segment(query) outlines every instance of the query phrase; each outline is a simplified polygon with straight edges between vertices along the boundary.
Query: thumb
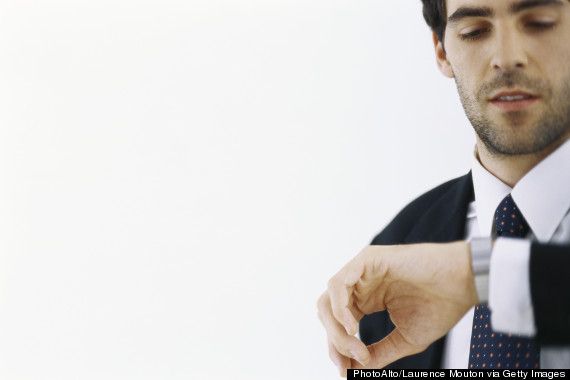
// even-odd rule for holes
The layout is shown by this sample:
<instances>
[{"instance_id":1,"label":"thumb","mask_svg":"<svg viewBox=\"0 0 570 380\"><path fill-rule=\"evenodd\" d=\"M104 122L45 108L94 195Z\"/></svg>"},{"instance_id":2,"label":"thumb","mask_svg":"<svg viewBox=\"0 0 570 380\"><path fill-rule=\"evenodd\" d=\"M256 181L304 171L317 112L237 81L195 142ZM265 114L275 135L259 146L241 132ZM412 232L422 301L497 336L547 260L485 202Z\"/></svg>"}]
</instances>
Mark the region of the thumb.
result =
<instances>
[{"instance_id":1,"label":"thumb","mask_svg":"<svg viewBox=\"0 0 570 380\"><path fill-rule=\"evenodd\" d=\"M372 345L368 346L371 358L368 364L364 366L356 362L352 368L356 369L373 368L377 369L386 367L388 365L404 357L409 356L422 351L422 348L412 345L405 340L398 328L397 328L390 333L390 334L380 341Z\"/></svg>"}]
</instances>

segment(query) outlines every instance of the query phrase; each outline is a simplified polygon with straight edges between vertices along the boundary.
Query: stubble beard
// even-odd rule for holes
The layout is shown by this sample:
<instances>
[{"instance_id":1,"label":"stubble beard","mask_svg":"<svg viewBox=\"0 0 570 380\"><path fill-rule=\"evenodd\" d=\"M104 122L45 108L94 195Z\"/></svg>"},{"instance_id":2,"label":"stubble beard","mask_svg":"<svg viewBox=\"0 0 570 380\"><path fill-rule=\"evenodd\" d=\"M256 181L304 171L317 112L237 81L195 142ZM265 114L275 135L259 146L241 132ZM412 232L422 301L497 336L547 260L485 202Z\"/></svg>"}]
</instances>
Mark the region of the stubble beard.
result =
<instances>
[{"instance_id":1,"label":"stubble beard","mask_svg":"<svg viewBox=\"0 0 570 380\"><path fill-rule=\"evenodd\" d=\"M489 153L495 156L508 156L537 154L562 141L564 137L570 136L570 77L563 83L560 91L556 93L543 81L531 79L519 72L508 72L483 85L474 96L467 90L460 78L455 78L460 98L466 114L480 140L485 146ZM518 128L530 116L524 111L510 112L504 115L502 122L510 125L500 125L495 121L491 120L482 110L483 105L489 106L487 100L495 90L510 88L522 88L541 95L541 100L546 106L542 116L529 128L527 128L528 132L521 132L522 128Z\"/></svg>"}]
</instances>

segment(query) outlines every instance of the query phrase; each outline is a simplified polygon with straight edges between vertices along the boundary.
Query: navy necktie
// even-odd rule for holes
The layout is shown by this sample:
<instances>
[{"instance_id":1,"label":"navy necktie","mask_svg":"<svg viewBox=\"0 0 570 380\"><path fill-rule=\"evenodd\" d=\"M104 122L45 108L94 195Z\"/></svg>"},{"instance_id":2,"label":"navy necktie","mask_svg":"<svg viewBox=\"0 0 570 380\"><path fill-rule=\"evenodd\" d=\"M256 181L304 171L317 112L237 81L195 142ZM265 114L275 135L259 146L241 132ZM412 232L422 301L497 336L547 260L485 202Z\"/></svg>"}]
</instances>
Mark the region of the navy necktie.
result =
<instances>
[{"instance_id":1,"label":"navy necktie","mask_svg":"<svg viewBox=\"0 0 570 380\"><path fill-rule=\"evenodd\" d=\"M499 333L492 330L490 319L491 312L485 303L475 307L469 358L469 369L528 369L539 368L539 349L533 339L529 338ZM511 196L509 194L500 204L496 210L494 219L497 237L523 238L529 233L529 226Z\"/></svg>"}]
</instances>

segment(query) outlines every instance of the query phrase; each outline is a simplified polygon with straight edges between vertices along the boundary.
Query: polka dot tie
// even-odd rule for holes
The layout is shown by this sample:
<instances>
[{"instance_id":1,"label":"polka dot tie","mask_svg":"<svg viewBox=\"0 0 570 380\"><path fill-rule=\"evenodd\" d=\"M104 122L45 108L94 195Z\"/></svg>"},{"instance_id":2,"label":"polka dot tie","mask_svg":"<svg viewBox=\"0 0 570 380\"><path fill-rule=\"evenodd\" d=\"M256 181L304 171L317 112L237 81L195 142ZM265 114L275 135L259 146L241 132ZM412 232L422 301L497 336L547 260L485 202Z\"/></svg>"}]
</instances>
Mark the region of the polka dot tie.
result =
<instances>
[{"instance_id":1,"label":"polka dot tie","mask_svg":"<svg viewBox=\"0 0 570 380\"><path fill-rule=\"evenodd\" d=\"M529 338L499 333L492 330L491 325L490 311L486 304L480 304L475 307L469 358L469 369L526 369L539 368L539 350L533 339ZM494 219L497 236L521 238L525 237L529 231L529 226L510 195L508 195L500 204L496 210Z\"/></svg>"}]
</instances>

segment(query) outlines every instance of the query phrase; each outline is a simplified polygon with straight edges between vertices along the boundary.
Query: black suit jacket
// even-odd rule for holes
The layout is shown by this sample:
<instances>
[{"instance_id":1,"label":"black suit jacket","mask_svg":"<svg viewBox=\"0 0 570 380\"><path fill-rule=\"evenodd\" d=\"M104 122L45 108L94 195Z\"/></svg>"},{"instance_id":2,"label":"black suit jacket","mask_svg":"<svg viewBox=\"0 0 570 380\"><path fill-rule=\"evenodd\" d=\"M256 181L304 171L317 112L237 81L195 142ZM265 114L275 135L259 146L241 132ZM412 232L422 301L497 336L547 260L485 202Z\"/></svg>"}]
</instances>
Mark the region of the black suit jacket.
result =
<instances>
[{"instance_id":1,"label":"black suit jacket","mask_svg":"<svg viewBox=\"0 0 570 380\"><path fill-rule=\"evenodd\" d=\"M472 176L470 172L463 176L449 181L427 192L406 206L370 244L375 245L387 245L432 242L437 243L464 240L466 219L469 203L474 200ZM541 345L570 345L570 245L555 245L534 243L531 250L530 271L531 292L537 330L536 338ZM441 368L445 337L433 343L425 352L404 358L391 364L386 368ZM394 327L387 312L378 312L364 317L360 323L360 338L367 345L373 344L386 336Z\"/></svg>"}]
</instances>

